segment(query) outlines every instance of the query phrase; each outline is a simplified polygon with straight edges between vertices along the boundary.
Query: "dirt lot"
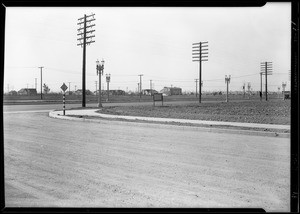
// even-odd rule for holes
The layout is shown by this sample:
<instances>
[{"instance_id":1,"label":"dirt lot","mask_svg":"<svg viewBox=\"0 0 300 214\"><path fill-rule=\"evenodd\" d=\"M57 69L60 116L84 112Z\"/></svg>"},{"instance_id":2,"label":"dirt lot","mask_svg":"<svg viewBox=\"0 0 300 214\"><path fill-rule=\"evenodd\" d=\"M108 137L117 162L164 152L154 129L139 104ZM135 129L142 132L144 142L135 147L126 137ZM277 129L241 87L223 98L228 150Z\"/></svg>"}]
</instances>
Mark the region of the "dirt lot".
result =
<instances>
[{"instance_id":1,"label":"dirt lot","mask_svg":"<svg viewBox=\"0 0 300 214\"><path fill-rule=\"evenodd\" d=\"M167 118L191 119L200 120L221 121L253 123L274 124L279 124L286 125L290 124L290 100L274 100L276 99L267 101L251 100L224 102L209 102L181 105L171 105L166 103L162 106L161 102L157 102L156 106L129 106L107 107L102 109L101 113L121 115L143 116Z\"/></svg>"}]
</instances>

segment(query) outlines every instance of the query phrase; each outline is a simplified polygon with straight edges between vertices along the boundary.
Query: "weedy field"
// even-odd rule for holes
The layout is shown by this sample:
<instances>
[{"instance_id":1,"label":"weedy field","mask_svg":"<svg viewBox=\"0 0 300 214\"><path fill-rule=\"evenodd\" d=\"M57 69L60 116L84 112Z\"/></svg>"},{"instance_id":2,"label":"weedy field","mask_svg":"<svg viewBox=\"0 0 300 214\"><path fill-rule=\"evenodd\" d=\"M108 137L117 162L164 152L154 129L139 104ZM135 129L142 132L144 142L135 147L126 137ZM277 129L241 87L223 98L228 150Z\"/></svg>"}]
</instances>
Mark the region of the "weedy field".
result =
<instances>
[{"instance_id":1,"label":"weedy field","mask_svg":"<svg viewBox=\"0 0 300 214\"><path fill-rule=\"evenodd\" d=\"M274 99L268 101L252 100L248 100L224 102L212 102L194 103L178 105L174 105L166 103L162 106L160 102L154 106L128 106L106 107L101 110L102 113L121 115L143 116L150 117L173 118L202 120L221 121L253 123L272 124L279 124L286 125L290 124L290 113L291 107L290 100L284 100Z\"/></svg>"}]
</instances>

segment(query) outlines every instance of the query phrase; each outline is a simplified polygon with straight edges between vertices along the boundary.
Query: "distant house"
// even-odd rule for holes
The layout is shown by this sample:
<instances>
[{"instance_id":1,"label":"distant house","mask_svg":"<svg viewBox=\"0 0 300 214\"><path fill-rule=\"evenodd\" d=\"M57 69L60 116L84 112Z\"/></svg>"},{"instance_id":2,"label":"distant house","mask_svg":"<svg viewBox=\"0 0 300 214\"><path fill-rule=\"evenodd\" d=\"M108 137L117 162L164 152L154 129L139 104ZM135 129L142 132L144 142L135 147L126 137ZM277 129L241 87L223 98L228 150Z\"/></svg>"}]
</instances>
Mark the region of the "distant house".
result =
<instances>
[{"instance_id":1,"label":"distant house","mask_svg":"<svg viewBox=\"0 0 300 214\"><path fill-rule=\"evenodd\" d=\"M20 95L26 95L33 96L37 95L37 93L36 89L32 88L23 88L19 90L18 93Z\"/></svg>"},{"instance_id":2,"label":"distant house","mask_svg":"<svg viewBox=\"0 0 300 214\"><path fill-rule=\"evenodd\" d=\"M17 91L13 90L9 92L8 91L8 95L12 96L16 96L18 93Z\"/></svg>"},{"instance_id":3,"label":"distant house","mask_svg":"<svg viewBox=\"0 0 300 214\"><path fill-rule=\"evenodd\" d=\"M142 89L142 94L145 95L151 95L155 93L159 93L155 90L153 88L152 90L150 89L144 89L143 91ZM152 92L152 93L151 94L151 92Z\"/></svg>"},{"instance_id":4,"label":"distant house","mask_svg":"<svg viewBox=\"0 0 300 214\"><path fill-rule=\"evenodd\" d=\"M125 91L123 90L109 90L109 94L112 95L125 95ZM105 92L106 94L108 93L106 92Z\"/></svg>"},{"instance_id":5,"label":"distant house","mask_svg":"<svg viewBox=\"0 0 300 214\"><path fill-rule=\"evenodd\" d=\"M165 87L159 92L169 96L172 95L182 95L182 89L178 87Z\"/></svg>"},{"instance_id":6,"label":"distant house","mask_svg":"<svg viewBox=\"0 0 300 214\"><path fill-rule=\"evenodd\" d=\"M79 89L75 91L74 94L77 95L82 95L82 89ZM87 89L85 91L86 96L87 95L93 95L94 93Z\"/></svg>"}]
</instances>

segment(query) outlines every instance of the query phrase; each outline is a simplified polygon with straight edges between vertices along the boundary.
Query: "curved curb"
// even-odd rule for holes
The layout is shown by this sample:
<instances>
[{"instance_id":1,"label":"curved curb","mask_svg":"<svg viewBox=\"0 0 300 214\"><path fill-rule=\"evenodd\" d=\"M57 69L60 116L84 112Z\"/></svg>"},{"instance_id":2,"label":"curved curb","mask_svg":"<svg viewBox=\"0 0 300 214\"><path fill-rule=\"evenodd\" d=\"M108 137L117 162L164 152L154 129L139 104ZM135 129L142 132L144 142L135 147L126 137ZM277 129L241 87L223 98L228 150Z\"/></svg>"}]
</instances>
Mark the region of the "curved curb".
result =
<instances>
[{"instance_id":1,"label":"curved curb","mask_svg":"<svg viewBox=\"0 0 300 214\"><path fill-rule=\"evenodd\" d=\"M93 109L91 110L85 110L79 114L78 110L69 110L68 113L71 111L75 112L75 114L62 115L62 111L56 111L56 110L49 112L49 117L60 119L75 121L82 121L98 123L102 123L113 122L119 124L131 124L134 122L140 122L139 125L148 126L159 128L162 128L167 126L178 129L182 130L190 128L194 129L199 130L213 131L217 129L222 133L234 133L254 135L263 136L274 137L278 137L289 138L291 133L283 133L269 132L254 130L248 130L230 129L215 127L212 126L216 125L223 126L238 127L233 125L225 125L213 124L217 121L209 121L208 120L209 124L202 123L198 123L178 122L177 119L163 120L156 120L154 119L170 119L168 118L153 118L154 120L149 120L148 118L142 117L137 117L114 115L102 114L95 112L98 111ZM89 118L69 117L71 116L93 116L105 119L103 120ZM192 126L194 125L210 125L211 127ZM245 126L243 127L250 128L254 128L256 127ZM151 122L149 123L140 123L142 122ZM169 124L173 122L174 124Z\"/></svg>"}]
</instances>

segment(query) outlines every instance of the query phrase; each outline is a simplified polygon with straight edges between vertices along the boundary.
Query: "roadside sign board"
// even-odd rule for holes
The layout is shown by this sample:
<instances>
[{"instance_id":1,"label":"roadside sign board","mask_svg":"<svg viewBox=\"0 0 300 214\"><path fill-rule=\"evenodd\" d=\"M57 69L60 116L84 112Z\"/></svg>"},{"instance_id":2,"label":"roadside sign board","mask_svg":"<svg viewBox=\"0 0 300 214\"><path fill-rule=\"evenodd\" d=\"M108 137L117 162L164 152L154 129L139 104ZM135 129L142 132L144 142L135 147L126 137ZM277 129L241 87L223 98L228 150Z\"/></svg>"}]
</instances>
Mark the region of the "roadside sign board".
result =
<instances>
[{"instance_id":1,"label":"roadside sign board","mask_svg":"<svg viewBox=\"0 0 300 214\"><path fill-rule=\"evenodd\" d=\"M163 96L162 93L156 93L154 94L153 95L153 101L162 101L163 100Z\"/></svg>"},{"instance_id":2,"label":"roadside sign board","mask_svg":"<svg viewBox=\"0 0 300 214\"><path fill-rule=\"evenodd\" d=\"M162 101L162 106L163 104L163 94L161 93L157 93L153 94L153 106L155 106L155 101Z\"/></svg>"},{"instance_id":3,"label":"roadside sign board","mask_svg":"<svg viewBox=\"0 0 300 214\"><path fill-rule=\"evenodd\" d=\"M63 85L62 84L61 89L65 92L68 88L65 84L64 82Z\"/></svg>"}]
</instances>

